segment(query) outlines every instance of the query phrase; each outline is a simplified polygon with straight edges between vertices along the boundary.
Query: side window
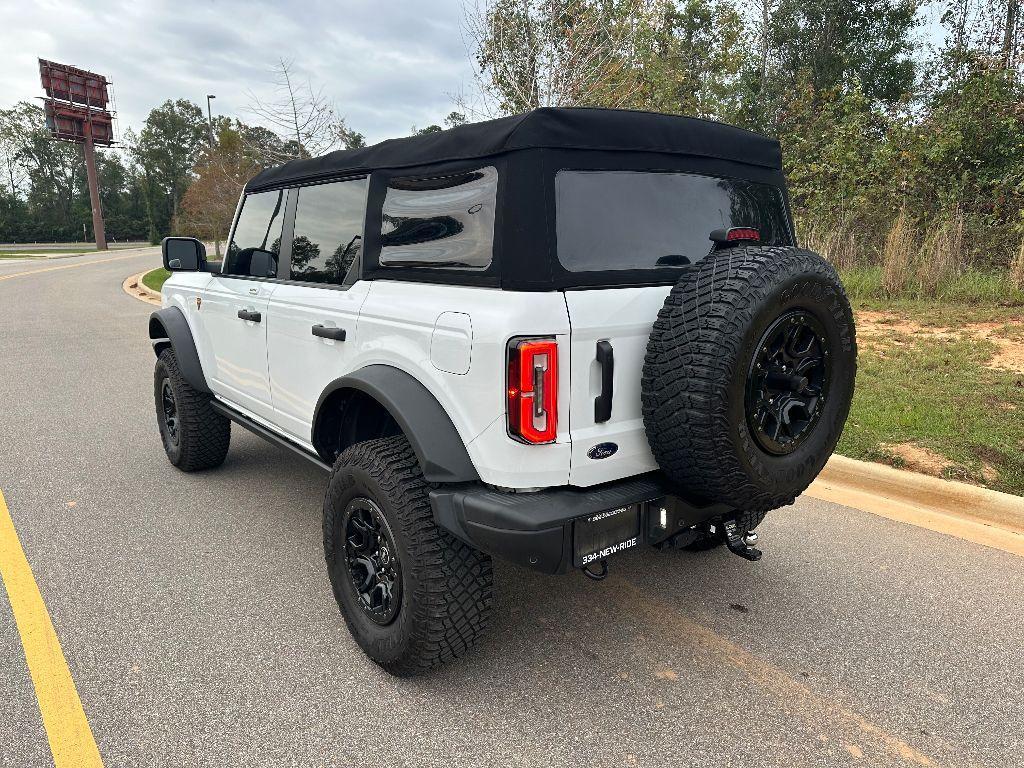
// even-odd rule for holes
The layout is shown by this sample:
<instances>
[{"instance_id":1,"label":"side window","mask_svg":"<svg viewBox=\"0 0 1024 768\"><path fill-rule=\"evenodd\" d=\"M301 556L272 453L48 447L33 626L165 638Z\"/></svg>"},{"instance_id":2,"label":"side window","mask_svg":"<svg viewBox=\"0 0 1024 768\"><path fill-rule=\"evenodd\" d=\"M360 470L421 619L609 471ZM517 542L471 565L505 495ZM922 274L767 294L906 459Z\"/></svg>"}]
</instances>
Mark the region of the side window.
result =
<instances>
[{"instance_id":1,"label":"side window","mask_svg":"<svg viewBox=\"0 0 1024 768\"><path fill-rule=\"evenodd\" d=\"M245 197L227 252L222 273L256 277L276 277L278 273L278 259L280 252L285 195L284 190L250 194Z\"/></svg>"},{"instance_id":2,"label":"side window","mask_svg":"<svg viewBox=\"0 0 1024 768\"><path fill-rule=\"evenodd\" d=\"M346 277L358 262L361 248L368 182L366 178L298 188L295 192L298 196L291 253L291 280L342 285L346 282Z\"/></svg>"},{"instance_id":3,"label":"side window","mask_svg":"<svg viewBox=\"0 0 1024 768\"><path fill-rule=\"evenodd\" d=\"M491 265L497 188L497 170L490 166L473 171L441 177L399 177L390 180L383 205L380 262L382 266L412 266L483 269Z\"/></svg>"}]
</instances>

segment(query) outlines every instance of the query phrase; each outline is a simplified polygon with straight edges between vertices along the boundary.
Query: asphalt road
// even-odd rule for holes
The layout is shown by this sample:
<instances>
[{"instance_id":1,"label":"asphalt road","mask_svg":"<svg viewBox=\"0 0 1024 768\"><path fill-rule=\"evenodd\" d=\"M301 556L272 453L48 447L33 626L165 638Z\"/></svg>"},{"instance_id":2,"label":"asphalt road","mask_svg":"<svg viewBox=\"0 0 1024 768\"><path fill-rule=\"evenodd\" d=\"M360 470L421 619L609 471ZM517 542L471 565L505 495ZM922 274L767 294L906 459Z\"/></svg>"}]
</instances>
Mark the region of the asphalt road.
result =
<instances>
[{"instance_id":1,"label":"asphalt road","mask_svg":"<svg viewBox=\"0 0 1024 768\"><path fill-rule=\"evenodd\" d=\"M611 577L598 585L578 575L548 578L498 562L495 623L487 641L471 657L415 680L393 680L365 659L348 635L329 590L321 551L320 510L326 479L317 469L237 428L223 468L188 476L168 465L158 439L152 404L152 355L145 335L149 306L121 292L121 279L159 261L153 253L0 264L0 485L58 636L106 766L384 765L395 766L475 765L892 766L1023 766L1024 560L1003 552L809 498L771 514L760 529L764 559L752 564L721 551L699 553L636 551L611 561ZM51 765L47 739L9 604L0 597L0 766Z\"/></svg>"}]
</instances>

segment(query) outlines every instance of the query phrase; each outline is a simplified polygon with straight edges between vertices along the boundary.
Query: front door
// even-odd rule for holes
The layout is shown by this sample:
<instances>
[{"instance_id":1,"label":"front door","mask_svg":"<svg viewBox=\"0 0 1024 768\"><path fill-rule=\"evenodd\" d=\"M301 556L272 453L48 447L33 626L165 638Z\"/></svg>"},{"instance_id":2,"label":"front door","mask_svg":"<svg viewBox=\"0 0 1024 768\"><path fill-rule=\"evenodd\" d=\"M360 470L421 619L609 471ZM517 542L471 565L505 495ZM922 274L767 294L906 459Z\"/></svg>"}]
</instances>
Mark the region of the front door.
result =
<instances>
[{"instance_id":1,"label":"front door","mask_svg":"<svg viewBox=\"0 0 1024 768\"><path fill-rule=\"evenodd\" d=\"M273 409L267 360L267 330L269 322L269 300L277 285L273 280L277 278L286 195L283 190L246 195L229 244L221 274L212 278L203 296L197 315L201 318L209 348L204 351L203 365L212 391L230 403L266 420L273 419Z\"/></svg>"}]
</instances>

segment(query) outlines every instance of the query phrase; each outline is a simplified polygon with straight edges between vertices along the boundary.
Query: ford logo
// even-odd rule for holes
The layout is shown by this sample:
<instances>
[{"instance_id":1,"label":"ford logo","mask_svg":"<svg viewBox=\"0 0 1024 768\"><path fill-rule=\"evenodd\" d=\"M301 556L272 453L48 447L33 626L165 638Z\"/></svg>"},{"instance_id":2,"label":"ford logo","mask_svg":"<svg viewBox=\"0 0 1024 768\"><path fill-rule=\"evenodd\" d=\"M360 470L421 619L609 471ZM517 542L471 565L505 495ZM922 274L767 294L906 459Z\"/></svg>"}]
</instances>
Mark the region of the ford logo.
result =
<instances>
[{"instance_id":1,"label":"ford logo","mask_svg":"<svg viewBox=\"0 0 1024 768\"><path fill-rule=\"evenodd\" d=\"M597 460L608 458L616 453L618 449L618 445L611 442L606 442L595 445L590 449L587 454L590 459Z\"/></svg>"}]
</instances>

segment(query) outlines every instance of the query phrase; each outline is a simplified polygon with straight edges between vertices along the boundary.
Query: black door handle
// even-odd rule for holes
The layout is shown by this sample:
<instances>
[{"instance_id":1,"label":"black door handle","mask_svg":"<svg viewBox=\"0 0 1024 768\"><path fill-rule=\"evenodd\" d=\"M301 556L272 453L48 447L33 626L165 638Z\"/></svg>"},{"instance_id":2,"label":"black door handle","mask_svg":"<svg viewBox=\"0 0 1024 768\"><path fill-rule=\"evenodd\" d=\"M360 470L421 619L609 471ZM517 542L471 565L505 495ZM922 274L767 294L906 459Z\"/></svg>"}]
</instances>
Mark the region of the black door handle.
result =
<instances>
[{"instance_id":1,"label":"black door handle","mask_svg":"<svg viewBox=\"0 0 1024 768\"><path fill-rule=\"evenodd\" d=\"M257 323L261 322L261 313L256 311L251 311L243 309L237 312L237 317L243 320Z\"/></svg>"},{"instance_id":2,"label":"black door handle","mask_svg":"<svg viewBox=\"0 0 1024 768\"><path fill-rule=\"evenodd\" d=\"M321 324L312 325L312 334L318 337L340 341L345 341L346 337L346 332L344 328L328 327Z\"/></svg>"},{"instance_id":3,"label":"black door handle","mask_svg":"<svg viewBox=\"0 0 1024 768\"><path fill-rule=\"evenodd\" d=\"M601 391L599 396L594 399L594 415L595 423L601 423L609 420L612 412L613 386L614 361L612 344L606 340L597 342L596 358L601 368Z\"/></svg>"}]
</instances>

